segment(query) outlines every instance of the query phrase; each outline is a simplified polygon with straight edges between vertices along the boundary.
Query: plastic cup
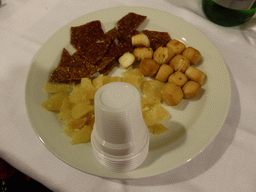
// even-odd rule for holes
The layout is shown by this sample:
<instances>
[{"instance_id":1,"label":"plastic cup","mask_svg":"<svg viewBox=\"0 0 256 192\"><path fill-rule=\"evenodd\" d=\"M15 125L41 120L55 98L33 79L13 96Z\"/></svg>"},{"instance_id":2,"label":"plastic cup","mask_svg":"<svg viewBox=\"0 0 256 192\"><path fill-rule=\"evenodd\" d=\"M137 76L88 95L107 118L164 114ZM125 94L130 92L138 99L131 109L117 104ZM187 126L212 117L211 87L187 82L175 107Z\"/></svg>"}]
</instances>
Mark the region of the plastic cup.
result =
<instances>
[{"instance_id":1,"label":"plastic cup","mask_svg":"<svg viewBox=\"0 0 256 192\"><path fill-rule=\"evenodd\" d=\"M116 172L124 172L133 170L143 163L147 156L149 145L149 134L148 129L143 119L142 114L140 98L140 93L135 87L127 83L121 82L113 82L115 83L110 83L103 86L96 92L94 101L95 111L95 122L91 137L91 141L94 153L98 161L103 164L107 168Z\"/></svg>"}]
</instances>

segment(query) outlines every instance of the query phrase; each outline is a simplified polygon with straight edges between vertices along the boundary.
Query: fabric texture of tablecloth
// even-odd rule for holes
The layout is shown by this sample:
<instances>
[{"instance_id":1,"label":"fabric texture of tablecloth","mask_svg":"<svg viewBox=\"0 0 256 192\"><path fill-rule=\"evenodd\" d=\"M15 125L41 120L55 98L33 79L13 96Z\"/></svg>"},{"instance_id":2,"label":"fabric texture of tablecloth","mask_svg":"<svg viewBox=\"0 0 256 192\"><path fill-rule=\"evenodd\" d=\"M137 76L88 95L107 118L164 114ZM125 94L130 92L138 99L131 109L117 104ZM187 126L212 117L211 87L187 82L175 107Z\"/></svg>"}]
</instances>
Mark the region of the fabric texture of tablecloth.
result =
<instances>
[{"instance_id":1,"label":"fabric texture of tablecloth","mask_svg":"<svg viewBox=\"0 0 256 192\"><path fill-rule=\"evenodd\" d=\"M1 108L0 149L0 157L15 167L43 184L53 191L109 191L113 192L118 191L201 191L256 191L256 110L256 85L256 17L252 18L249 22L241 26L228 28L219 26L207 20L201 9L199 0L184 1L174 0L125 0L99 0L95 1L83 0L70 1L66 0L44 0L38 1L28 0L24 1L12 0L13 1L3 0L0 9L0 71L1 91L0 104ZM37 137L30 124L26 113L24 97L25 84L31 60L36 52L51 35L61 27L74 19L87 13L106 8L118 6L143 6L157 9L171 13L185 20L203 32L216 46L222 55L229 69L232 91L230 109L225 122L219 133L210 145L201 153L189 162L175 169L163 174L148 178L132 180L124 180L106 179L90 175L75 169L61 161L50 152L46 148Z\"/></svg>"}]
</instances>

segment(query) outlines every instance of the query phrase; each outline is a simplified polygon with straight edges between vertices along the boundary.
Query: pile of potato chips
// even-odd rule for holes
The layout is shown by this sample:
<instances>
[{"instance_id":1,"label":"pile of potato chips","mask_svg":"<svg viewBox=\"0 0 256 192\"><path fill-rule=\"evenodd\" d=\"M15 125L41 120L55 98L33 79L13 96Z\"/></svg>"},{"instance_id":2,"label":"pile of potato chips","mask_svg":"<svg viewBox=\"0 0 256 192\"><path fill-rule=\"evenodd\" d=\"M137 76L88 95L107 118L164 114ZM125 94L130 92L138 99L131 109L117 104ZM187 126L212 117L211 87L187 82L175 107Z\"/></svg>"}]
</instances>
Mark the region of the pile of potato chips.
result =
<instances>
[{"instance_id":1,"label":"pile of potato chips","mask_svg":"<svg viewBox=\"0 0 256 192\"><path fill-rule=\"evenodd\" d=\"M160 90L165 84L156 80L145 80L144 76L138 68L127 71L124 72L122 77L116 76L106 76L102 74L93 79L85 78L82 79L80 84L66 84L48 83L42 88L50 95L49 99L42 103L42 107L48 110L56 113L58 118L63 122L63 132L72 138L71 144L75 144L84 143L90 141L91 134L94 123L94 95L99 88L108 83L115 82L127 82L134 86L141 91L141 102L143 117L146 124L150 132L154 134L159 134L168 130L161 122L168 118L170 116L168 112L161 103Z\"/></svg>"}]
</instances>

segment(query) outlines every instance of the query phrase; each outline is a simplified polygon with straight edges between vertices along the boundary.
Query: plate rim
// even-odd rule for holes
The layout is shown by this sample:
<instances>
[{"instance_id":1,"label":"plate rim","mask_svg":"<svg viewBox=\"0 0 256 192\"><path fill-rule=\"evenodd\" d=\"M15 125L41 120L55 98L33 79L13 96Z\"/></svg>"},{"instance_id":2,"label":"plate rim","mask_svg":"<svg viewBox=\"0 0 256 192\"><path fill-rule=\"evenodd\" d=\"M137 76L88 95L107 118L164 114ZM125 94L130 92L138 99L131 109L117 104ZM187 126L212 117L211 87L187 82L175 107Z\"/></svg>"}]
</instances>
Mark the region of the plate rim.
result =
<instances>
[{"instance_id":1,"label":"plate rim","mask_svg":"<svg viewBox=\"0 0 256 192\"><path fill-rule=\"evenodd\" d=\"M28 88L29 75L31 72L33 66L33 62L40 53L41 49L45 44L51 40L51 38L61 30L72 23L84 17L89 14L93 14L104 11L109 11L117 9L137 10L139 9L150 10L158 12L161 12L170 15L176 19L181 20L189 26L191 27L205 36L213 46L219 54L220 57L225 65L223 66L226 70L227 79L230 81L226 82L229 86L227 87L229 95L227 96L229 101L228 106L225 111L223 116L224 116L220 124L222 124L221 125L217 132L214 136L212 135L210 139L205 144L205 146L197 153L190 156L192 157L186 161L188 162L202 152L213 140L218 134L221 129L222 128L229 111L231 100L231 87L230 78L227 66L222 56L217 48L207 36L193 25L181 18L168 12L161 10L153 8L146 7L132 6L117 6L115 7L111 7L87 13L69 22L63 26L61 27L50 36L42 45L33 57L33 59L31 60L29 69L26 81L25 92L25 100L26 110L28 117L30 123L36 135L46 148L59 159L74 168L80 171L87 173L91 175L98 176L103 178L124 179L128 179L145 178L157 175L163 173L164 173L180 166L186 163L186 162L181 163L177 166L173 168L160 173L148 175L149 176L137 176L139 177L123 174L123 176L121 177L111 177L100 175L94 174L80 169L70 164L52 150L42 138L34 126L35 126L32 119L31 120L31 115L29 111L28 92L29 86Z\"/></svg>"}]
</instances>

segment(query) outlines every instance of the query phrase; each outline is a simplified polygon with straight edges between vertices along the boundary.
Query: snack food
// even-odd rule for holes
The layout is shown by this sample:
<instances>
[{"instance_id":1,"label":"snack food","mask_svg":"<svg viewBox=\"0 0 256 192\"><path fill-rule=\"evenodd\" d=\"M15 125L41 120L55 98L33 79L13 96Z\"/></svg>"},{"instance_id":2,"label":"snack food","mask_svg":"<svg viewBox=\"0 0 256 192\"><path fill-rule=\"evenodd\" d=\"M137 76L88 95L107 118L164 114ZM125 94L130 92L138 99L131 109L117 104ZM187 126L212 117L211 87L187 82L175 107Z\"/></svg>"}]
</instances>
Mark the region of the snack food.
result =
<instances>
[{"instance_id":1,"label":"snack food","mask_svg":"<svg viewBox=\"0 0 256 192\"><path fill-rule=\"evenodd\" d=\"M196 64L198 63L201 58L201 53L196 49L192 47L187 47L182 53L182 55L190 60L191 64L195 65Z\"/></svg>"},{"instance_id":2,"label":"snack food","mask_svg":"<svg viewBox=\"0 0 256 192\"><path fill-rule=\"evenodd\" d=\"M52 72L50 77L49 82L66 83L70 84L75 83L79 83L82 78L91 78L94 74L98 72L106 75L116 66L118 57L127 52L130 52L133 48L131 36L138 33L136 30L139 25L147 18L145 16L130 12L118 21L117 22L117 26L105 33L102 28L101 22L98 20L92 21L83 25L71 27L70 43L77 51L72 55L64 48L60 61L56 69ZM135 38L135 43L144 43L146 39L149 46L149 40L146 35L142 34L138 34L140 38ZM140 36L142 37L142 42L140 37ZM116 43L117 40L118 46Z\"/></svg>"},{"instance_id":3,"label":"snack food","mask_svg":"<svg viewBox=\"0 0 256 192\"><path fill-rule=\"evenodd\" d=\"M142 111L144 120L147 126L151 126L155 124L163 121L168 118L170 114L168 112L161 104L156 104L158 105L155 105L151 108L143 108Z\"/></svg>"},{"instance_id":4,"label":"snack food","mask_svg":"<svg viewBox=\"0 0 256 192\"><path fill-rule=\"evenodd\" d=\"M156 124L150 125L148 127L150 133L153 133L157 135L165 132L166 130L167 132L167 129L163 124L157 123Z\"/></svg>"},{"instance_id":5,"label":"snack food","mask_svg":"<svg viewBox=\"0 0 256 192\"><path fill-rule=\"evenodd\" d=\"M201 84L206 77L205 73L189 64L195 65L201 58L201 53L193 47L187 47L180 41L171 38L168 32L163 32L146 30L138 31L137 28L147 17L133 13L129 13L117 22L117 27L115 27L105 33L102 28L100 21L96 20L83 25L71 28L71 38L70 42L77 50L72 55L64 48L58 65L49 78L50 83L44 86L44 90L50 94L54 94L46 101L41 105L48 110L56 112L59 119L64 121L64 133L73 138L71 144L76 144L89 141L94 122L94 96L97 90L102 86L108 83L120 81L130 83L142 92L141 104L144 119L151 133L158 134L162 133L168 130L161 122L169 118L170 114L162 104L162 102L170 106L175 106L179 104L183 98L188 99L195 98L199 93L201 89ZM124 72L122 77L117 76L113 77L108 75L114 67L120 64L127 69L137 62L139 63L139 68L132 69ZM151 80L145 80L144 76L151 77Z\"/></svg>"},{"instance_id":6,"label":"snack food","mask_svg":"<svg viewBox=\"0 0 256 192\"><path fill-rule=\"evenodd\" d=\"M60 92L56 94L51 96L48 100L42 103L42 107L43 107L48 110L51 111L59 111L62 105L64 99L65 99L69 96L64 92Z\"/></svg>"},{"instance_id":7,"label":"snack food","mask_svg":"<svg viewBox=\"0 0 256 192\"><path fill-rule=\"evenodd\" d=\"M160 64L163 65L161 64L166 64L170 62L171 58L175 55L174 54L172 50L167 48L168 47L163 47L161 46L157 48L154 53L153 58L156 61Z\"/></svg>"},{"instance_id":8,"label":"snack food","mask_svg":"<svg viewBox=\"0 0 256 192\"><path fill-rule=\"evenodd\" d=\"M44 89L54 94L49 99L42 103L42 107L48 110L56 112L59 119L63 121L63 132L72 138L71 144L77 144L90 141L90 136L93 128L94 120L94 96L97 90L102 86L108 83L120 81L130 83L139 89L140 86L144 93L144 97L141 98L143 116L150 130L155 130L151 133L159 134L167 130L166 126L161 125L161 121L167 119L170 115L166 109L161 105L160 88L165 84L158 81L145 81L144 75L140 72L141 71L137 68L123 72L123 77L115 76L108 76L100 75L92 80L88 78L82 78L81 83L73 86L71 91L68 84L54 84L54 92L50 89ZM52 87L51 82L44 87Z\"/></svg>"},{"instance_id":9,"label":"snack food","mask_svg":"<svg viewBox=\"0 0 256 192\"><path fill-rule=\"evenodd\" d=\"M131 13L129 13L120 19L117 23L118 30L121 35L121 36L125 36L129 35L136 30L139 26L146 18L146 16L145 16L130 12Z\"/></svg>"},{"instance_id":10,"label":"snack food","mask_svg":"<svg viewBox=\"0 0 256 192\"><path fill-rule=\"evenodd\" d=\"M63 92L67 92L67 91L72 89L72 86L68 84L61 84L58 83L54 84L47 84L43 86L43 90L47 92L48 93L52 93Z\"/></svg>"},{"instance_id":11,"label":"snack food","mask_svg":"<svg viewBox=\"0 0 256 192\"><path fill-rule=\"evenodd\" d=\"M161 90L160 92L161 96L161 97L166 104L171 106L175 106L179 104L183 98L184 96L183 92L180 86L176 85L176 84L171 82L167 82Z\"/></svg>"},{"instance_id":12,"label":"snack food","mask_svg":"<svg viewBox=\"0 0 256 192\"><path fill-rule=\"evenodd\" d=\"M200 70L192 66L189 66L185 72L185 74L188 78L189 79L195 81L199 83L202 83L206 78L205 72L204 74L201 70Z\"/></svg>"},{"instance_id":13,"label":"snack food","mask_svg":"<svg viewBox=\"0 0 256 192\"><path fill-rule=\"evenodd\" d=\"M138 47L133 50L133 54L138 62L139 61L140 61L144 59L152 59L153 55L153 49L149 47Z\"/></svg>"},{"instance_id":14,"label":"snack food","mask_svg":"<svg viewBox=\"0 0 256 192\"><path fill-rule=\"evenodd\" d=\"M172 82L181 87L183 87L183 86L188 80L187 76L183 73L179 71L176 72L169 76L168 81L168 82Z\"/></svg>"},{"instance_id":15,"label":"snack food","mask_svg":"<svg viewBox=\"0 0 256 192\"><path fill-rule=\"evenodd\" d=\"M166 64L163 64L159 69L156 76L156 80L163 82L166 82L167 81L169 77L174 71L172 67Z\"/></svg>"},{"instance_id":16,"label":"snack food","mask_svg":"<svg viewBox=\"0 0 256 192\"><path fill-rule=\"evenodd\" d=\"M190 63L189 59L179 54L178 54L174 56L171 60L169 64L175 71L179 71L184 73L190 65Z\"/></svg>"},{"instance_id":17,"label":"snack food","mask_svg":"<svg viewBox=\"0 0 256 192\"><path fill-rule=\"evenodd\" d=\"M121 65L126 69L130 67L135 61L135 57L132 53L128 52L127 52L123 54L118 60Z\"/></svg>"},{"instance_id":18,"label":"snack food","mask_svg":"<svg viewBox=\"0 0 256 192\"><path fill-rule=\"evenodd\" d=\"M144 76L137 67L136 69L135 67L135 69L127 71L123 73L124 77L123 76L121 81L124 82L128 83L134 86L139 90L139 86L144 80Z\"/></svg>"},{"instance_id":19,"label":"snack food","mask_svg":"<svg viewBox=\"0 0 256 192\"><path fill-rule=\"evenodd\" d=\"M132 35L131 41L132 39L132 45L136 47L150 47L150 42L148 37L146 37L148 36L142 33L138 33L140 34L137 34L133 36Z\"/></svg>"},{"instance_id":20,"label":"snack food","mask_svg":"<svg viewBox=\"0 0 256 192\"><path fill-rule=\"evenodd\" d=\"M157 73L160 66L160 64L154 60L152 59L145 59L141 60L141 61L139 65L140 71L141 71L143 75L152 77L153 76Z\"/></svg>"},{"instance_id":21,"label":"snack food","mask_svg":"<svg viewBox=\"0 0 256 192\"><path fill-rule=\"evenodd\" d=\"M169 41L166 45L166 47L172 50L175 55L177 54L181 54L184 50L186 48L185 44L182 43L182 42L175 39L173 39Z\"/></svg>"},{"instance_id":22,"label":"snack food","mask_svg":"<svg viewBox=\"0 0 256 192\"><path fill-rule=\"evenodd\" d=\"M201 85L198 83L194 81L188 81L182 88L182 89L184 93L184 98L188 99L192 99L196 97L199 93L201 88Z\"/></svg>"},{"instance_id":23,"label":"snack food","mask_svg":"<svg viewBox=\"0 0 256 192\"><path fill-rule=\"evenodd\" d=\"M165 83L155 80L150 80L146 81L143 81L140 86L140 88L142 92L145 96L156 100L156 101L160 100L161 101L160 89L161 90L163 86L164 88Z\"/></svg>"},{"instance_id":24,"label":"snack food","mask_svg":"<svg viewBox=\"0 0 256 192\"><path fill-rule=\"evenodd\" d=\"M93 44L99 40L103 39L104 35L104 32L102 28L101 23L99 20L96 20L77 27L71 27L71 38L70 43L78 50L85 50Z\"/></svg>"},{"instance_id":25,"label":"snack food","mask_svg":"<svg viewBox=\"0 0 256 192\"><path fill-rule=\"evenodd\" d=\"M162 46L162 47L166 45L171 39L171 38L168 32L163 32L147 30L143 30L142 33L144 33L149 38L150 42L150 47L154 50L158 49L157 48Z\"/></svg>"}]
</instances>

